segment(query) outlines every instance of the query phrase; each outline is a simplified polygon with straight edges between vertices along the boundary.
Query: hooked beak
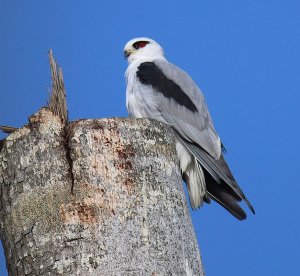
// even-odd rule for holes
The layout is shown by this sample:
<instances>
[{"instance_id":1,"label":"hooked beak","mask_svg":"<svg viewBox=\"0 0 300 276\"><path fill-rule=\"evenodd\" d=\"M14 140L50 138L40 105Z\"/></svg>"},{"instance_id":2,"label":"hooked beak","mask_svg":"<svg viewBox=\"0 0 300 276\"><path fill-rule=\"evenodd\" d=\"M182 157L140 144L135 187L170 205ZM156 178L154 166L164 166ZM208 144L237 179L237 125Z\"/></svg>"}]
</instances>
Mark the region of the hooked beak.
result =
<instances>
[{"instance_id":1,"label":"hooked beak","mask_svg":"<svg viewBox=\"0 0 300 276\"><path fill-rule=\"evenodd\" d=\"M125 50L124 53L124 58L126 59L132 54L132 50L128 49L130 50Z\"/></svg>"}]
</instances>

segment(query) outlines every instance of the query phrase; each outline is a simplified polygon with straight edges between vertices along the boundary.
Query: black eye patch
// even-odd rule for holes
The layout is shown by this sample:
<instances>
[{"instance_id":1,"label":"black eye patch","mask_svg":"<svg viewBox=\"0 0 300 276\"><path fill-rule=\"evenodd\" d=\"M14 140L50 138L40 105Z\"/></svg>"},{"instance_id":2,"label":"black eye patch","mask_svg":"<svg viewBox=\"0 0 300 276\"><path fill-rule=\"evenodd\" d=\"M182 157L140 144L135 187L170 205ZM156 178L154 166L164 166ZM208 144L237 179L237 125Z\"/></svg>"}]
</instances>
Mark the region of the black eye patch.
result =
<instances>
[{"instance_id":1,"label":"black eye patch","mask_svg":"<svg viewBox=\"0 0 300 276\"><path fill-rule=\"evenodd\" d=\"M137 49L144 48L148 43L149 45L149 41L138 41L136 42L132 45L134 49L139 50Z\"/></svg>"}]
</instances>

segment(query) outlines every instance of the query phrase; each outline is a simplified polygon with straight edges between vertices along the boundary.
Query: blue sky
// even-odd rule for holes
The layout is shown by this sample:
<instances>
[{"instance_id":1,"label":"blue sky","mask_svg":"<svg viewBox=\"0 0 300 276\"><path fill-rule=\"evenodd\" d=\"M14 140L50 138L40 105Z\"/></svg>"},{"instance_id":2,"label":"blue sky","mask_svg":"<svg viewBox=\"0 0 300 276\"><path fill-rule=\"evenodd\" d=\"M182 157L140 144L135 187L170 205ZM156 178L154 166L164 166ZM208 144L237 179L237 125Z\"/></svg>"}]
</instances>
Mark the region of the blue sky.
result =
<instances>
[{"instance_id":1,"label":"blue sky","mask_svg":"<svg viewBox=\"0 0 300 276\"><path fill-rule=\"evenodd\" d=\"M125 102L125 83L123 75L127 65L123 57L123 47L129 39L145 35L156 40L164 47L167 58L188 72L203 90L216 127L227 149L227 159L237 180L256 209L257 215L249 214L247 221L239 222L216 204L207 205L199 211L191 213L206 272L208 276L227 275L299 275L300 211L298 200L300 189L299 141L300 127L300 2L291 0L197 1L156 0L148 1L48 1L18 1L0 0L0 124L20 126L26 123L28 117L46 103L48 88L50 84L47 51L52 48L56 58L63 67L70 119L86 118L127 117ZM7 275L2 248L0 248L0 275Z\"/></svg>"}]
</instances>

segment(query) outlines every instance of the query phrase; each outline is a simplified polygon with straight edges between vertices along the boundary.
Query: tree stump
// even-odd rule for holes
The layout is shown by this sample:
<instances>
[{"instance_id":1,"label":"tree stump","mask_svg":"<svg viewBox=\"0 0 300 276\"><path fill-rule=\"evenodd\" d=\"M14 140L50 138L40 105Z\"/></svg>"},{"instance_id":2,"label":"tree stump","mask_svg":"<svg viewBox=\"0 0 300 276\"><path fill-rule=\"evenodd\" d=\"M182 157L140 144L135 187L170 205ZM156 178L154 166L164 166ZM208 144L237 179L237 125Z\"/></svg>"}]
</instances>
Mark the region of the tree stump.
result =
<instances>
[{"instance_id":1,"label":"tree stump","mask_svg":"<svg viewBox=\"0 0 300 276\"><path fill-rule=\"evenodd\" d=\"M155 275L204 275L200 255L183 188L171 129L156 121L145 119L112 119L80 120L72 122L66 128L62 121L47 108L44 108L30 118L30 123L10 134L2 144L0 151L0 236L4 247L9 275Z\"/></svg>"}]
</instances>

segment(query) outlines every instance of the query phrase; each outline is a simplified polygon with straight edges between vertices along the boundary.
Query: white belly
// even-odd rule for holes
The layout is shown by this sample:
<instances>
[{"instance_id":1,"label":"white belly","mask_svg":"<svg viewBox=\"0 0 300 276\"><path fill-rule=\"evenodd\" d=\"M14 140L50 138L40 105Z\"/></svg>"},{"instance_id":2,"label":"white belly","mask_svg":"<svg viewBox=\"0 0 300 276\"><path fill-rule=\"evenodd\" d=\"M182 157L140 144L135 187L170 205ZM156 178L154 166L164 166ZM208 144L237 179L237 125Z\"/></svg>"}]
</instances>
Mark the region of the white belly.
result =
<instances>
[{"instance_id":1,"label":"white belly","mask_svg":"<svg viewBox=\"0 0 300 276\"><path fill-rule=\"evenodd\" d=\"M167 123L161 116L158 106L157 95L157 91L155 91L151 85L143 85L139 80L136 75L137 67L131 64L128 68L126 72L127 83L126 96L126 102L127 110L130 116L140 118L145 117L155 119Z\"/></svg>"}]
</instances>

